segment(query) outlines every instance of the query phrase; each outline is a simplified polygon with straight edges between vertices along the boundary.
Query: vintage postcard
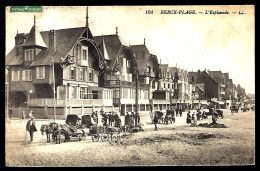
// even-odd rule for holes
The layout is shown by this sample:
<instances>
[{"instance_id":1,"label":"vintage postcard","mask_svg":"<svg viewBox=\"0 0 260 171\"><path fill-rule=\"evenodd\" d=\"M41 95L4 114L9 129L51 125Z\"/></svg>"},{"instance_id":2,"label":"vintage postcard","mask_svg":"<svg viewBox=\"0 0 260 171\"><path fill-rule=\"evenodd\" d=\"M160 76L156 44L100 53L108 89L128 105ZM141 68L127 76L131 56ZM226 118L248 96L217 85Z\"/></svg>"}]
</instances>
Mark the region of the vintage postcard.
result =
<instances>
[{"instance_id":1,"label":"vintage postcard","mask_svg":"<svg viewBox=\"0 0 260 171\"><path fill-rule=\"evenodd\" d=\"M255 165L255 5L171 6L6 6L5 97L5 163L6 167L45 166L49 167L76 166L82 167L99 166L208 166Z\"/></svg>"}]
</instances>

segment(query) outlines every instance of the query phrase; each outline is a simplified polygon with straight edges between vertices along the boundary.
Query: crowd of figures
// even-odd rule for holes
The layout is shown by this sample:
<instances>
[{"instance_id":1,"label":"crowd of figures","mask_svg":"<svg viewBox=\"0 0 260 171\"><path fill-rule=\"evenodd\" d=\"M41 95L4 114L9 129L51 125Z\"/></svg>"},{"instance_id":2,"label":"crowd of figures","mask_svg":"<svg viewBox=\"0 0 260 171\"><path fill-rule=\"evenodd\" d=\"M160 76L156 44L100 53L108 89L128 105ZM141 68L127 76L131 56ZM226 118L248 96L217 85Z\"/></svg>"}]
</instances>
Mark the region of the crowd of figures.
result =
<instances>
[{"instance_id":1,"label":"crowd of figures","mask_svg":"<svg viewBox=\"0 0 260 171\"><path fill-rule=\"evenodd\" d=\"M122 131L126 131L135 126L140 126L140 115L139 113L131 112L127 112L125 116L124 117L124 123L123 125L120 117L117 112L104 112L101 108L100 114L102 118L102 125L105 126L109 126L116 127L122 129ZM99 117L97 117L97 110L92 116L93 119L98 125L98 121L95 120Z\"/></svg>"},{"instance_id":2,"label":"crowd of figures","mask_svg":"<svg viewBox=\"0 0 260 171\"><path fill-rule=\"evenodd\" d=\"M167 124L171 123L171 124L175 123L176 119L177 116L182 117L183 110L181 109L177 109L169 108L166 110L166 114L164 116L164 113L159 111L152 112L151 111L150 116L152 120L152 122L155 126L155 129L153 130L158 130L157 124L163 123L161 124ZM191 115L191 111L188 111L186 121L187 124L191 124L192 127L197 127L197 120L203 120L208 118L208 117L205 112L206 111L201 112L199 108L195 113L194 111Z\"/></svg>"}]
</instances>

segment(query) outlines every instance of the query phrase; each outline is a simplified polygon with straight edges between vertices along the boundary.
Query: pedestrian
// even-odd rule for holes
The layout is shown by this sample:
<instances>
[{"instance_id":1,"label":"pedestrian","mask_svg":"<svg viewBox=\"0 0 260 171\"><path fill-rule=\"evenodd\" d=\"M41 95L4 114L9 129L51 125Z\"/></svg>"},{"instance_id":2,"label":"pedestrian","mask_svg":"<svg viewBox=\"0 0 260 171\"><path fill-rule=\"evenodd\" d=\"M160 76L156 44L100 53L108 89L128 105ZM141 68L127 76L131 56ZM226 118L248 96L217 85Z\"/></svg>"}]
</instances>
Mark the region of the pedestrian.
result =
<instances>
[{"instance_id":1,"label":"pedestrian","mask_svg":"<svg viewBox=\"0 0 260 171\"><path fill-rule=\"evenodd\" d=\"M30 140L33 141L33 133L37 131L36 125L34 119L34 117L31 117L31 120L28 121L26 125L26 129L29 133L30 135Z\"/></svg>"},{"instance_id":2,"label":"pedestrian","mask_svg":"<svg viewBox=\"0 0 260 171\"><path fill-rule=\"evenodd\" d=\"M175 111L173 110L172 109L171 114L172 122L175 123Z\"/></svg>"},{"instance_id":3,"label":"pedestrian","mask_svg":"<svg viewBox=\"0 0 260 171\"><path fill-rule=\"evenodd\" d=\"M112 113L110 111L108 115L109 126L112 126Z\"/></svg>"},{"instance_id":4,"label":"pedestrian","mask_svg":"<svg viewBox=\"0 0 260 171\"><path fill-rule=\"evenodd\" d=\"M11 119L12 115L13 112L11 106L9 109L9 119Z\"/></svg>"},{"instance_id":5,"label":"pedestrian","mask_svg":"<svg viewBox=\"0 0 260 171\"><path fill-rule=\"evenodd\" d=\"M140 121L140 115L141 114L137 113L137 122L139 125Z\"/></svg>"},{"instance_id":6,"label":"pedestrian","mask_svg":"<svg viewBox=\"0 0 260 171\"><path fill-rule=\"evenodd\" d=\"M153 120L155 127L155 129L153 130L158 131L157 125L158 121L158 117L157 114L155 114Z\"/></svg>"},{"instance_id":7,"label":"pedestrian","mask_svg":"<svg viewBox=\"0 0 260 171\"><path fill-rule=\"evenodd\" d=\"M98 123L98 110L97 112L96 110L95 115L96 120L95 121L97 125Z\"/></svg>"},{"instance_id":8,"label":"pedestrian","mask_svg":"<svg viewBox=\"0 0 260 171\"><path fill-rule=\"evenodd\" d=\"M117 113L115 115L115 127L116 127L120 128L121 124L121 120Z\"/></svg>"},{"instance_id":9,"label":"pedestrian","mask_svg":"<svg viewBox=\"0 0 260 171\"><path fill-rule=\"evenodd\" d=\"M182 110L184 109L181 109L179 115L180 113L180 117L182 117Z\"/></svg>"},{"instance_id":10,"label":"pedestrian","mask_svg":"<svg viewBox=\"0 0 260 171\"><path fill-rule=\"evenodd\" d=\"M26 111L22 111L22 115L21 118L24 119L25 119L25 115L26 117L25 112Z\"/></svg>"},{"instance_id":11,"label":"pedestrian","mask_svg":"<svg viewBox=\"0 0 260 171\"><path fill-rule=\"evenodd\" d=\"M217 118L215 112L212 116L212 124L216 124Z\"/></svg>"},{"instance_id":12,"label":"pedestrian","mask_svg":"<svg viewBox=\"0 0 260 171\"><path fill-rule=\"evenodd\" d=\"M137 123L137 113L133 113L134 124L136 127Z\"/></svg>"},{"instance_id":13,"label":"pedestrian","mask_svg":"<svg viewBox=\"0 0 260 171\"><path fill-rule=\"evenodd\" d=\"M29 117L33 117L33 111L32 111L29 113Z\"/></svg>"},{"instance_id":14,"label":"pedestrian","mask_svg":"<svg viewBox=\"0 0 260 171\"><path fill-rule=\"evenodd\" d=\"M108 126L107 125L108 114L105 112L103 116L104 116L103 119L104 123L103 121L104 126Z\"/></svg>"},{"instance_id":15,"label":"pedestrian","mask_svg":"<svg viewBox=\"0 0 260 171\"><path fill-rule=\"evenodd\" d=\"M191 122L191 118L190 111L188 111L186 121L187 124L190 124Z\"/></svg>"},{"instance_id":16,"label":"pedestrian","mask_svg":"<svg viewBox=\"0 0 260 171\"><path fill-rule=\"evenodd\" d=\"M197 117L195 113L193 113L192 116L192 126L198 127L197 126Z\"/></svg>"},{"instance_id":17,"label":"pedestrian","mask_svg":"<svg viewBox=\"0 0 260 171\"><path fill-rule=\"evenodd\" d=\"M127 126L129 121L129 116L130 118L128 111L125 116L125 126Z\"/></svg>"}]
</instances>

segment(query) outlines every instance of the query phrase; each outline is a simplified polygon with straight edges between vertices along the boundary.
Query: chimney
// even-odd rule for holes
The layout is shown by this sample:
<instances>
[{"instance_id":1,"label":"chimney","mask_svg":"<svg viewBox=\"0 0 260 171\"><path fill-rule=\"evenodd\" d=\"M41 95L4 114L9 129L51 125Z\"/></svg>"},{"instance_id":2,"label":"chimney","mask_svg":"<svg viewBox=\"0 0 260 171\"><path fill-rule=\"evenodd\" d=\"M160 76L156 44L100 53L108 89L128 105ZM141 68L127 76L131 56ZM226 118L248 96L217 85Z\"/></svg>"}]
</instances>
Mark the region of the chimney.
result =
<instances>
[{"instance_id":1,"label":"chimney","mask_svg":"<svg viewBox=\"0 0 260 171\"><path fill-rule=\"evenodd\" d=\"M24 54L23 53L23 48L21 46L25 41L26 37L24 33L18 33L18 29L17 32L17 33L15 37L15 44L16 52L16 56Z\"/></svg>"},{"instance_id":2,"label":"chimney","mask_svg":"<svg viewBox=\"0 0 260 171\"><path fill-rule=\"evenodd\" d=\"M146 44L145 39L144 37L144 46Z\"/></svg>"},{"instance_id":3,"label":"chimney","mask_svg":"<svg viewBox=\"0 0 260 171\"><path fill-rule=\"evenodd\" d=\"M118 27L116 27L116 35L118 35Z\"/></svg>"},{"instance_id":4,"label":"chimney","mask_svg":"<svg viewBox=\"0 0 260 171\"><path fill-rule=\"evenodd\" d=\"M56 50L56 35L55 30L50 30L49 35L49 50L53 52L57 51Z\"/></svg>"}]
</instances>

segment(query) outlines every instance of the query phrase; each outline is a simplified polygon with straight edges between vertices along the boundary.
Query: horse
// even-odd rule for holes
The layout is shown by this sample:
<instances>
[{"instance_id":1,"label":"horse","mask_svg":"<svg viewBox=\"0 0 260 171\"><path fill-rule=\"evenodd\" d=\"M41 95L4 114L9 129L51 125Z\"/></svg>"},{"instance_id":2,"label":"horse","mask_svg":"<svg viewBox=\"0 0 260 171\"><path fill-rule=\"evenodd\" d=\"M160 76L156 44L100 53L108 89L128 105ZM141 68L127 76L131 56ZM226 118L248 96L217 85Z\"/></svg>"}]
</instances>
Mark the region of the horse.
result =
<instances>
[{"instance_id":1,"label":"horse","mask_svg":"<svg viewBox=\"0 0 260 171\"><path fill-rule=\"evenodd\" d=\"M42 135L44 135L44 133L46 133L47 139L47 143L51 141L50 140L51 128L48 124L44 124L42 125L40 130Z\"/></svg>"},{"instance_id":2,"label":"horse","mask_svg":"<svg viewBox=\"0 0 260 171\"><path fill-rule=\"evenodd\" d=\"M53 141L56 141L56 144L60 144L61 130L61 124L60 124L53 122L49 124L51 125L50 126L53 132L52 134L53 136L52 135Z\"/></svg>"}]
</instances>

